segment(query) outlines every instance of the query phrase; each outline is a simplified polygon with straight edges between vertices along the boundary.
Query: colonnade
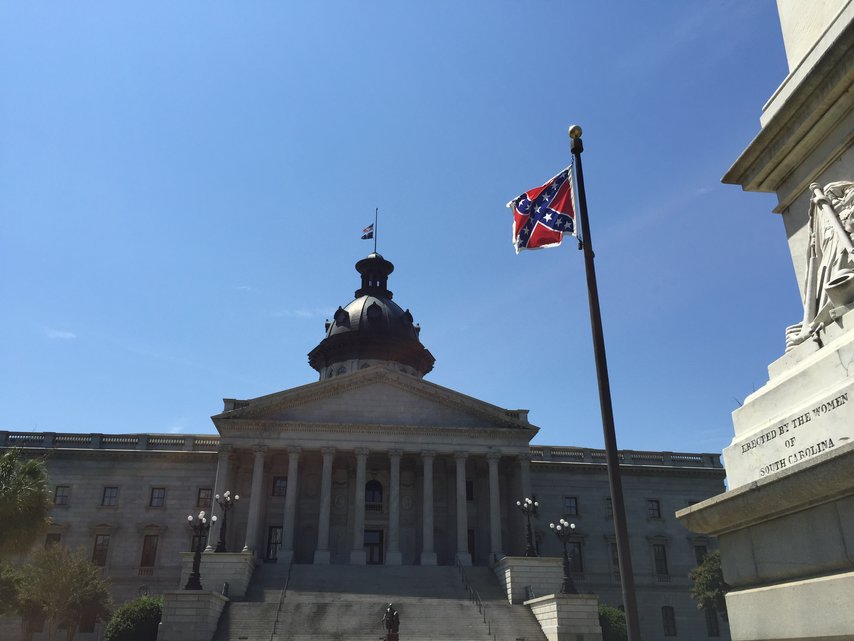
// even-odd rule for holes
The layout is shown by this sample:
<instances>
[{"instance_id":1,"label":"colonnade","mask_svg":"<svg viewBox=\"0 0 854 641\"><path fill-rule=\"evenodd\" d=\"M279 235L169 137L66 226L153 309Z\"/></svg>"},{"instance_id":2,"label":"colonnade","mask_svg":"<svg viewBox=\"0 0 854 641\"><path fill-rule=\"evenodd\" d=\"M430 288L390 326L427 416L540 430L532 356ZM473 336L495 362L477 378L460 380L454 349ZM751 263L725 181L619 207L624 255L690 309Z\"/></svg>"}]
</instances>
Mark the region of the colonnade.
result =
<instances>
[{"instance_id":1,"label":"colonnade","mask_svg":"<svg viewBox=\"0 0 854 641\"><path fill-rule=\"evenodd\" d=\"M368 455L379 452L363 448L342 451L332 447L322 447L320 451L322 458L317 542L313 562L317 564L329 564L331 556L329 536L332 501L333 458L338 454L353 454L356 464L353 497L353 534L348 563L360 565L366 563L364 544L365 516L365 486ZM463 451L451 452L455 461L456 509L456 558L462 565L471 565L472 561L468 538L468 509L466 491L466 464L470 456L484 456L488 464L490 559L502 557L502 543L499 480L499 464L502 454L496 450L475 454ZM388 565L401 565L400 532L401 460L405 452L399 449L386 450L389 465L388 516L384 562ZM419 451L422 473L422 544L419 559L420 565L436 565L437 557L434 547L434 521L433 470L437 452L430 450ZM291 445L288 449L288 479L286 487L281 547L277 558L286 562L293 560L299 478L298 469L302 448ZM261 525L265 461L269 447L257 444L254 449L248 517L243 552L254 553ZM231 446L224 444L219 451L214 493L221 494L229 483L228 474ZM530 458L519 456L521 484L524 496L530 495ZM217 539L220 521L211 527L209 542Z\"/></svg>"}]
</instances>

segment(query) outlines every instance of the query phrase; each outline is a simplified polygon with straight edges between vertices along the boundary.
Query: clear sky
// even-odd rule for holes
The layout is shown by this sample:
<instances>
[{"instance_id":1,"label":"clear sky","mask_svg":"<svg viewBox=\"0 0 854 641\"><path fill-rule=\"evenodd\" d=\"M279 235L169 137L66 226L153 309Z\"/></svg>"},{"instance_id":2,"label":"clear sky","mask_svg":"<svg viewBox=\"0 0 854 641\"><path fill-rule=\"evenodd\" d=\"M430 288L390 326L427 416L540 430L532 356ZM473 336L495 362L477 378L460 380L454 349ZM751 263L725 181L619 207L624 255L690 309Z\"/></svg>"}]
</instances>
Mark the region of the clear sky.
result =
<instances>
[{"instance_id":1,"label":"clear sky","mask_svg":"<svg viewBox=\"0 0 854 641\"><path fill-rule=\"evenodd\" d=\"M774 1L552 2L485 1L451 2L7 2L0 5L0 379L3 430L211 433L223 397L251 398L317 380L305 356L323 337L325 317L352 299L359 279L352 265L373 248L358 236L380 207L379 251L396 265L389 287L422 327L421 339L438 360L429 380L506 408L528 408L540 443L603 447L582 256L572 241L557 249L514 254L508 200L548 179L569 163L567 126L584 126L584 165L620 448L717 452L732 438L730 412L767 379L766 366L784 352L784 327L800 319L800 300L775 197L720 184L720 178L758 131L761 107L787 74Z\"/></svg>"}]
</instances>

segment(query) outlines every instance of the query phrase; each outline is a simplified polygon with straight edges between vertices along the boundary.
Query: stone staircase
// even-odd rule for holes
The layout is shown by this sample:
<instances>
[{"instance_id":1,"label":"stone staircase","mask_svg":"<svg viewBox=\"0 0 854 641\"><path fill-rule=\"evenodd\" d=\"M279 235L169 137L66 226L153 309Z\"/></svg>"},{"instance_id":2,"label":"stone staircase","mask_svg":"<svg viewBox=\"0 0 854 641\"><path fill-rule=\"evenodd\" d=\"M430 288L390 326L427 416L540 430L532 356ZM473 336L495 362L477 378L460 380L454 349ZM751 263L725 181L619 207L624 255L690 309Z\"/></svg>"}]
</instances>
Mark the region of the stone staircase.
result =
<instances>
[{"instance_id":1,"label":"stone staircase","mask_svg":"<svg viewBox=\"0 0 854 641\"><path fill-rule=\"evenodd\" d=\"M244 601L233 601L225 608L214 641L377 641L385 634L381 621L385 606L392 601L401 615L400 636L407 641L544 641L544 637L532 614L523 606L511 606L503 595L489 568L466 568L470 583L476 587L493 622L491 631L461 583L457 569L452 567L309 565L285 565L267 564L257 568ZM287 591L281 590L287 580Z\"/></svg>"}]
</instances>

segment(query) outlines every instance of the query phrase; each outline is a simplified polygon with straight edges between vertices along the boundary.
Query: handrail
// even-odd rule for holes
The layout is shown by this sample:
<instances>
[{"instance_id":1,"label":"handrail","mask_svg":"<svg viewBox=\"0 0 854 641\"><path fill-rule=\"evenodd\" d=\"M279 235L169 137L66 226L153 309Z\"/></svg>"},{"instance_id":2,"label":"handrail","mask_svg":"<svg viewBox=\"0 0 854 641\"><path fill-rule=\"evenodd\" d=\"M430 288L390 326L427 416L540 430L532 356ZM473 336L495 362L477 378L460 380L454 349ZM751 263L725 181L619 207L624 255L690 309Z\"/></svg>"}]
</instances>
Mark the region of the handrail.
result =
<instances>
[{"instance_id":1,"label":"handrail","mask_svg":"<svg viewBox=\"0 0 854 641\"><path fill-rule=\"evenodd\" d=\"M466 574L462 564L457 558L456 563L462 584L466 590L469 596L469 600L475 604L482 617L483 623L487 625L488 633L493 639L493 641L497 641L497 636L492 631L492 621L487 615L486 610L487 606L482 601L476 589L472 587Z\"/></svg>"},{"instance_id":2,"label":"handrail","mask_svg":"<svg viewBox=\"0 0 854 641\"><path fill-rule=\"evenodd\" d=\"M277 634L277 628L280 618L283 606L283 604L290 581L293 564L289 562L288 570L282 590L280 594L276 615L272 629L270 639L272 641Z\"/></svg>"}]
</instances>

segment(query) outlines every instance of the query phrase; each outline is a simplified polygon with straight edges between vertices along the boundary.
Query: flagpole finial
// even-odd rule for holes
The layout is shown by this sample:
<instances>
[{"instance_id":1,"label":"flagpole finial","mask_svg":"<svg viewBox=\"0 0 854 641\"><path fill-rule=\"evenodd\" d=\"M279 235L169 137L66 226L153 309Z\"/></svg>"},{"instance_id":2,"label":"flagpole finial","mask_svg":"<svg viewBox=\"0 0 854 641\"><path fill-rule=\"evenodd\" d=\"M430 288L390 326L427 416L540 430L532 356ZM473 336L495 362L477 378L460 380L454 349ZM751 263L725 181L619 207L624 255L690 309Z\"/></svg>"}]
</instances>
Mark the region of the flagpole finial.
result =
<instances>
[{"instance_id":1,"label":"flagpole finial","mask_svg":"<svg viewBox=\"0 0 854 641\"><path fill-rule=\"evenodd\" d=\"M582 134L582 130L581 126L577 125L572 125L569 127L568 134L571 139L580 138Z\"/></svg>"}]
</instances>

